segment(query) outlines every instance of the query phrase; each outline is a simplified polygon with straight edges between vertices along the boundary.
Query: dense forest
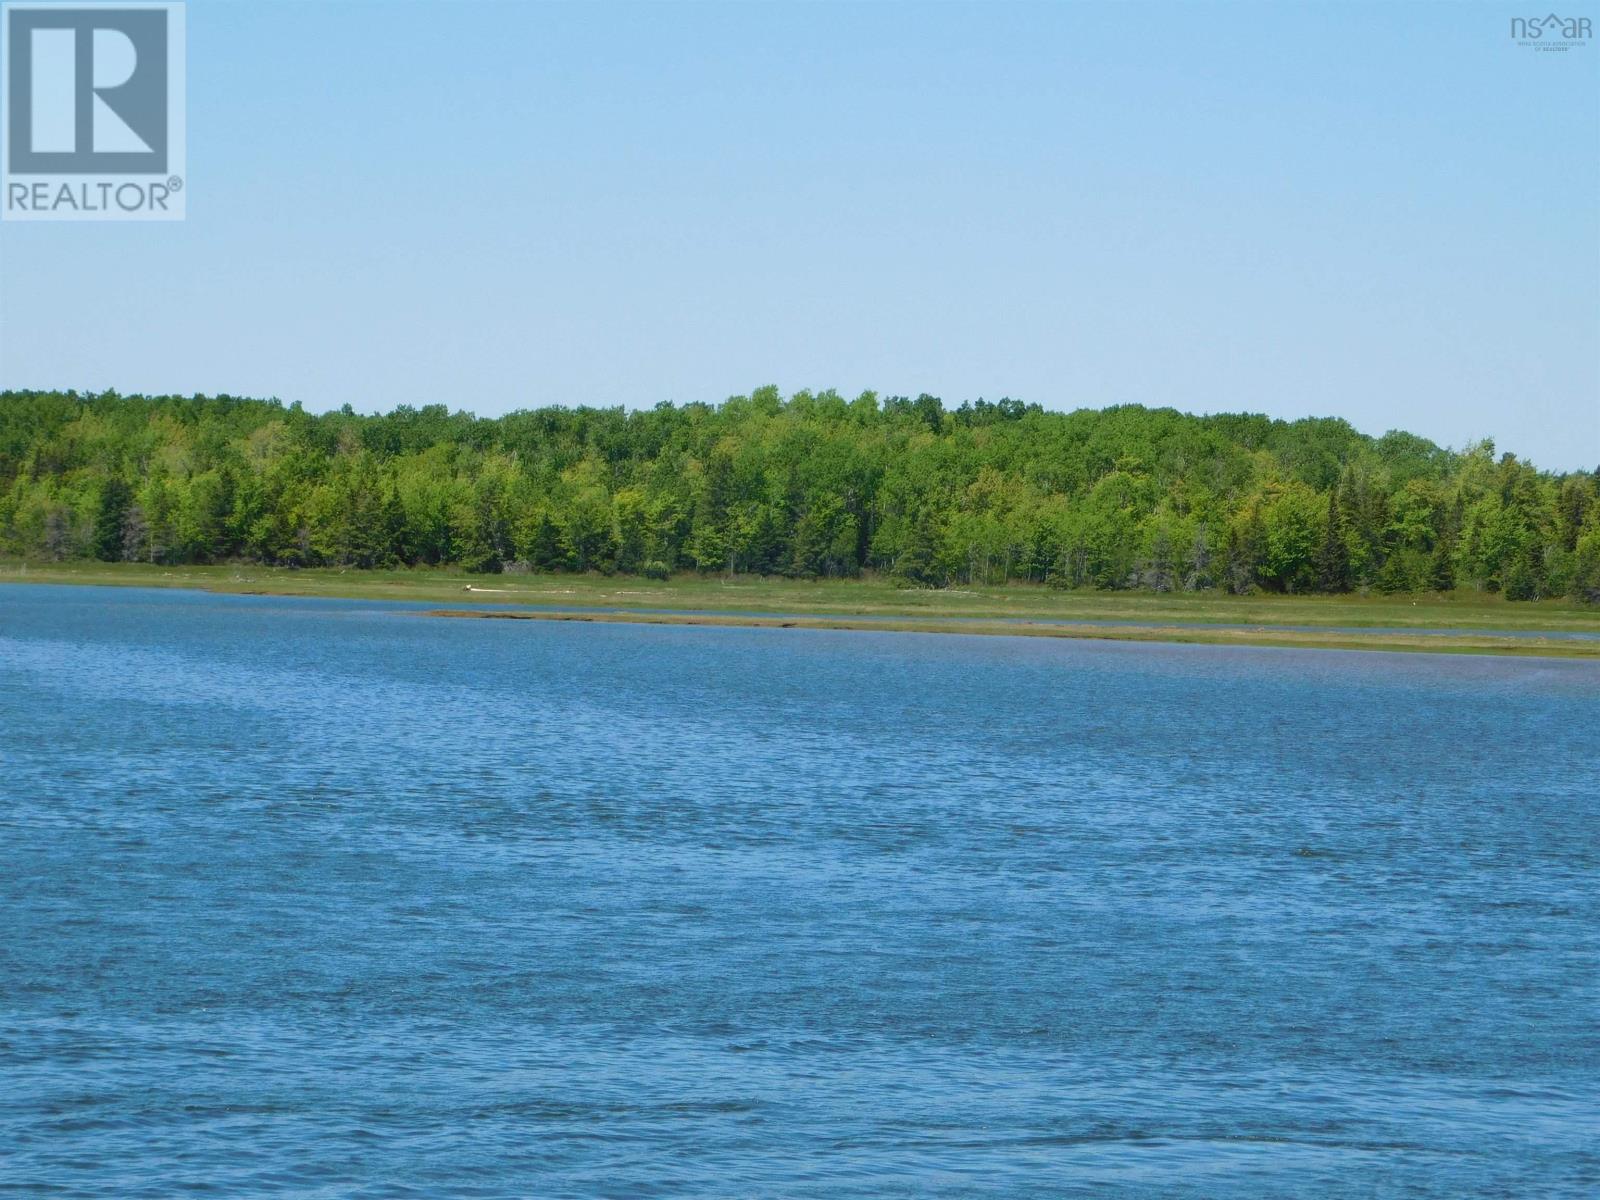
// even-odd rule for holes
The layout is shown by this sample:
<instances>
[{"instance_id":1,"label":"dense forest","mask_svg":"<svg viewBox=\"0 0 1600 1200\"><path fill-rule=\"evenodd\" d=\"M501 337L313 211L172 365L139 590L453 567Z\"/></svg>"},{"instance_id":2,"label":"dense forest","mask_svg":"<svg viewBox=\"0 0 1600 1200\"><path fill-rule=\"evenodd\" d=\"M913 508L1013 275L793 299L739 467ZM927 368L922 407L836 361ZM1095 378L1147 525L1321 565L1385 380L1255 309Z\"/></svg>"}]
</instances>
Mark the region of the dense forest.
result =
<instances>
[{"instance_id":1,"label":"dense forest","mask_svg":"<svg viewBox=\"0 0 1600 1200\"><path fill-rule=\"evenodd\" d=\"M878 573L921 586L1030 580L1065 587L1303 591L1491 589L1518 600L1565 594L1600 603L1600 473L1546 474L1485 442L1456 452L1400 431L1370 438L1338 419L1274 420L1255 414L1197 416L1133 406L1062 413L1011 400L945 406L938 398L799 392L786 399L769 386L715 405L695 403L639 410L545 407L487 420L437 404L366 417L346 408L322 416L269 400L0 392L0 556L189 564L235 560L284 565L456 565L472 571L718 572L816 577Z\"/></svg>"}]
</instances>

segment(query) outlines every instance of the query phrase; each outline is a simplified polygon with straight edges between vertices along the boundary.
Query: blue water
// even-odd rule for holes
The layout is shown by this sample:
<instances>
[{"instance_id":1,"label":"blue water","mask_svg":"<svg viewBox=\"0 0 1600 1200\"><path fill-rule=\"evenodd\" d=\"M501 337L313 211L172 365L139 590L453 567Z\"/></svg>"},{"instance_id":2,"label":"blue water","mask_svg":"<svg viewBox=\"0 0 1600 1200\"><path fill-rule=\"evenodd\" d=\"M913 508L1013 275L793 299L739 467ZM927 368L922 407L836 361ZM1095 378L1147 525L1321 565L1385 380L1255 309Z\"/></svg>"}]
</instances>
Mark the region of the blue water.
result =
<instances>
[{"instance_id":1,"label":"blue water","mask_svg":"<svg viewBox=\"0 0 1600 1200\"><path fill-rule=\"evenodd\" d=\"M1600 665L1567 661L882 633L438 620L398 605L3 585L0 627L0 1192L33 1196L594 1196L1593 1197L1600 1189L1600 787Z\"/></svg>"}]
</instances>

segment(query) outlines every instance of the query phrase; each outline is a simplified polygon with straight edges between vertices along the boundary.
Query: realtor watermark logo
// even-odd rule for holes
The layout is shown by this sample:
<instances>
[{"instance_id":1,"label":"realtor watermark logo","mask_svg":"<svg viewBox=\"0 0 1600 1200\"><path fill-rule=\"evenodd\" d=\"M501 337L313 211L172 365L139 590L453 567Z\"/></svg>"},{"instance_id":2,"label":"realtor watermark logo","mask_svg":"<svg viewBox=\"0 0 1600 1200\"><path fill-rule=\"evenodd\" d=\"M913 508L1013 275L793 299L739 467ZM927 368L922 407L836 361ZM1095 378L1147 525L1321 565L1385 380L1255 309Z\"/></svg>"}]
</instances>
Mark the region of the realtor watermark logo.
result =
<instances>
[{"instance_id":1,"label":"realtor watermark logo","mask_svg":"<svg viewBox=\"0 0 1600 1200\"><path fill-rule=\"evenodd\" d=\"M1555 13L1549 13L1543 16L1517 17L1510 19L1510 38L1522 47L1543 52L1564 52L1585 46L1592 35L1592 23L1588 17L1564 17Z\"/></svg>"},{"instance_id":2,"label":"realtor watermark logo","mask_svg":"<svg viewBox=\"0 0 1600 1200\"><path fill-rule=\"evenodd\" d=\"M16 2L0 6L0 213L5 220L182 220L185 215L185 16L183 3L116 3L52 4Z\"/></svg>"}]
</instances>

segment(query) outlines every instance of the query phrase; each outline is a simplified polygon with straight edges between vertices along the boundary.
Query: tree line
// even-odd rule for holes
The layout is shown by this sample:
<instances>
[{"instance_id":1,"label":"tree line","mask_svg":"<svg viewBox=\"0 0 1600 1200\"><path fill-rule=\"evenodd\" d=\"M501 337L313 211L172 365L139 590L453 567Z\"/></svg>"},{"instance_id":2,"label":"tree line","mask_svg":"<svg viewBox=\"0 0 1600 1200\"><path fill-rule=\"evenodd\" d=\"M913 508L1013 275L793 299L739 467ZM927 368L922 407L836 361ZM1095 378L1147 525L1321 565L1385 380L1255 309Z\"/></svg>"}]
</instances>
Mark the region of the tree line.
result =
<instances>
[{"instance_id":1,"label":"tree line","mask_svg":"<svg viewBox=\"0 0 1600 1200\"><path fill-rule=\"evenodd\" d=\"M662 404L650 409L544 407L485 419L438 404L361 416L348 407L322 415L272 400L16 391L0 393L0 554L31 559L203 563L245 561L288 566L457 566L470 571L601 571L661 577L680 571L820 577L874 573L922 586L1027 580L1071 588L1317 592L1489 589L1515 600L1564 595L1600 603L1600 472L1546 473L1485 441L1454 452L1402 431L1371 438L1339 419L1276 420L1254 414L1193 415L1135 406L1058 413L1009 399L947 407L939 398L762 389L719 403Z\"/></svg>"}]
</instances>

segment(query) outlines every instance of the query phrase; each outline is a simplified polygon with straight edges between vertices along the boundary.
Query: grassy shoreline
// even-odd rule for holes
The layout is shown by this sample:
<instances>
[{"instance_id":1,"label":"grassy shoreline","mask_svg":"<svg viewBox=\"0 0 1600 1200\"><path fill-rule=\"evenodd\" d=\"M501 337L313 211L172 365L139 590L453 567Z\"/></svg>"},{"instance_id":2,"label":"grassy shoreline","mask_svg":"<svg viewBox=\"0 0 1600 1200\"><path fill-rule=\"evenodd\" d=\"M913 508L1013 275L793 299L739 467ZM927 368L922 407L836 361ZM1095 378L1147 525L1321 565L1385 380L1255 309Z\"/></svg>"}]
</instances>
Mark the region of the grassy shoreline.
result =
<instances>
[{"instance_id":1,"label":"grassy shoreline","mask_svg":"<svg viewBox=\"0 0 1600 1200\"><path fill-rule=\"evenodd\" d=\"M0 563L0 582L186 588L225 593L533 606L594 611L542 612L530 609L497 614L465 609L463 616L510 615L524 619L622 621L685 625L732 625L1097 638L1334 648L1600 658L1600 643L1529 636L1544 633L1600 633L1600 610L1561 600L1515 603L1480 593L1386 597L1334 596L1247 596L1061 591L1037 585L930 590L903 589L883 580L800 580L682 576L663 581L601 576L487 576L445 571L296 570L243 565L180 567L87 563L34 564ZM1484 631L1467 636L1431 637L1424 630ZM1091 624L1100 620L1136 623L1124 629ZM1416 635L1361 631L1382 629L1418 630ZM1511 631L1524 636L1495 636L1494 631Z\"/></svg>"},{"instance_id":2,"label":"grassy shoreline","mask_svg":"<svg viewBox=\"0 0 1600 1200\"><path fill-rule=\"evenodd\" d=\"M1511 638L1486 634L1443 637L1425 634L1367 634L1336 631L1322 633L1264 627L1240 629L1200 625L1115 627L1031 622L1006 623L928 618L879 619L840 617L793 617L656 612L505 611L436 609L422 615L437 618L640 624L701 627L734 627L1004 636L1322 649L1600 659L1600 643L1566 642L1537 637Z\"/></svg>"}]
</instances>

